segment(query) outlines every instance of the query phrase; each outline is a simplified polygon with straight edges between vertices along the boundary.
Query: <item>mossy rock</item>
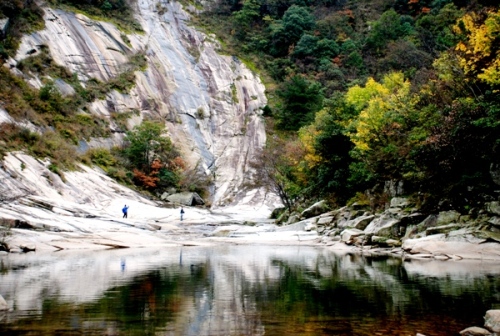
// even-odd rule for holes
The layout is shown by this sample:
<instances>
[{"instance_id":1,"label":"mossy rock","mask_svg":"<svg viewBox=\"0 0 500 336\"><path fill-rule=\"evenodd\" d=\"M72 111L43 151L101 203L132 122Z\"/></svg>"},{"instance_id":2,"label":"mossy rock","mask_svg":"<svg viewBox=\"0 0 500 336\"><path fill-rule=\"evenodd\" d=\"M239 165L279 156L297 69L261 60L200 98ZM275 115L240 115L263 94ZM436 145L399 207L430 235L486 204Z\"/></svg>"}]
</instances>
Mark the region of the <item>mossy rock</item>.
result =
<instances>
[{"instance_id":1,"label":"mossy rock","mask_svg":"<svg viewBox=\"0 0 500 336\"><path fill-rule=\"evenodd\" d=\"M487 241L500 243L500 232L495 232L483 230L475 233L474 232L474 236L475 236L478 238L486 239Z\"/></svg>"}]
</instances>

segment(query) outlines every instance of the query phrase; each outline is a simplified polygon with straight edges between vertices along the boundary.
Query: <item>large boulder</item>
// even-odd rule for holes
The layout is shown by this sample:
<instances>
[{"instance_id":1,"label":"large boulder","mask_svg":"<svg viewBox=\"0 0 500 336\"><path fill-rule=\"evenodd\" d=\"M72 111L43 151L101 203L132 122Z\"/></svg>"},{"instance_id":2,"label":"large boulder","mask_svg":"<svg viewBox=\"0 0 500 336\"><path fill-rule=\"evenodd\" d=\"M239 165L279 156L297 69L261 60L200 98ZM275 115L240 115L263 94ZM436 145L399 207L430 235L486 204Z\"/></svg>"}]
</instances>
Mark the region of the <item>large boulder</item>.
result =
<instances>
[{"instance_id":1,"label":"large boulder","mask_svg":"<svg viewBox=\"0 0 500 336\"><path fill-rule=\"evenodd\" d=\"M493 332L498 333L500 332L500 310L488 310L484 318L485 320L485 328Z\"/></svg>"},{"instance_id":2,"label":"large boulder","mask_svg":"<svg viewBox=\"0 0 500 336\"><path fill-rule=\"evenodd\" d=\"M400 220L386 215L383 215L370 222L370 224L364 229L365 233L380 236L398 238L400 235L400 231L399 226Z\"/></svg>"},{"instance_id":3,"label":"large boulder","mask_svg":"<svg viewBox=\"0 0 500 336\"><path fill-rule=\"evenodd\" d=\"M500 215L500 202L496 201L492 202L490 202L486 204L486 208L489 213L496 215Z\"/></svg>"},{"instance_id":4,"label":"large boulder","mask_svg":"<svg viewBox=\"0 0 500 336\"><path fill-rule=\"evenodd\" d=\"M301 213L301 217L304 218L309 218L317 216L326 212L330 211L330 209L326 202L327 201L322 200L313 204L313 205L306 209Z\"/></svg>"},{"instance_id":5,"label":"large boulder","mask_svg":"<svg viewBox=\"0 0 500 336\"><path fill-rule=\"evenodd\" d=\"M460 215L461 214L456 211L453 210L449 211L444 211L439 213L437 219L437 224L438 226L445 225L452 223L456 223L459 221Z\"/></svg>"},{"instance_id":6,"label":"large boulder","mask_svg":"<svg viewBox=\"0 0 500 336\"><path fill-rule=\"evenodd\" d=\"M319 217L317 221L317 225L320 226L328 226L333 223L334 217L332 216L326 216L324 217Z\"/></svg>"},{"instance_id":7,"label":"large boulder","mask_svg":"<svg viewBox=\"0 0 500 336\"><path fill-rule=\"evenodd\" d=\"M351 220L346 220L341 222L340 221L338 226L342 228L355 228L360 230L364 230L375 218L375 216L373 215L364 215L362 216L361 216Z\"/></svg>"},{"instance_id":8,"label":"large boulder","mask_svg":"<svg viewBox=\"0 0 500 336\"><path fill-rule=\"evenodd\" d=\"M193 192L181 192L183 193L178 193L171 195L167 196L167 201L178 204L188 206L200 205L204 205L205 203L203 200L197 193Z\"/></svg>"},{"instance_id":9,"label":"large boulder","mask_svg":"<svg viewBox=\"0 0 500 336\"><path fill-rule=\"evenodd\" d=\"M341 241L346 243L347 244L352 244L355 240L355 238L360 237L365 235L366 234L362 231L357 229L347 229L343 231L342 231L340 235L341 235Z\"/></svg>"}]
</instances>

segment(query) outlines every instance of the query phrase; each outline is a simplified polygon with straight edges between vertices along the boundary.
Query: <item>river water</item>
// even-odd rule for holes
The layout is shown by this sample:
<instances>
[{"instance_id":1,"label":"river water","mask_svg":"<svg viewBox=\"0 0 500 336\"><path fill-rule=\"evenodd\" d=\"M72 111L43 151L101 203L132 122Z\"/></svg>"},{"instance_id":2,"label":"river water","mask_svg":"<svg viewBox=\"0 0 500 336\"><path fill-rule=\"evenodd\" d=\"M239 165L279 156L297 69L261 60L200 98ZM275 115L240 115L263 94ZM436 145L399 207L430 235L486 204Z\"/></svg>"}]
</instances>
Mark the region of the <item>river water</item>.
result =
<instances>
[{"instance_id":1,"label":"river water","mask_svg":"<svg viewBox=\"0 0 500 336\"><path fill-rule=\"evenodd\" d=\"M189 246L158 249L124 249L120 250L43 253L0 256L0 292L11 309L0 313L0 335L414 335L455 335L468 326L482 326L484 313L490 309L500 309L500 268L497 263L482 261L405 261L395 258L339 254L323 248L296 246L226 245L209 247Z\"/></svg>"}]
</instances>

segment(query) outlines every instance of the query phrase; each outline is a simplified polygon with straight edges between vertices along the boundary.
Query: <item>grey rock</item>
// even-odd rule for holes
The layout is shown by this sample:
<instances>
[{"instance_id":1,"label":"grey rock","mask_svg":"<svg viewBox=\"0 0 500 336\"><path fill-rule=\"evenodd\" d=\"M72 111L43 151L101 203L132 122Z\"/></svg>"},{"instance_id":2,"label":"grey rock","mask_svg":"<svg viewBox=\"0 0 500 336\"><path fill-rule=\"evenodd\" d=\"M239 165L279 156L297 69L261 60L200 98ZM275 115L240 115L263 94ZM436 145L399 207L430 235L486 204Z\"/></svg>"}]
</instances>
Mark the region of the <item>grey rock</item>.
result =
<instances>
[{"instance_id":1,"label":"grey rock","mask_svg":"<svg viewBox=\"0 0 500 336\"><path fill-rule=\"evenodd\" d=\"M354 229L347 229L343 231L342 231L340 235L341 237L341 241L345 242L346 243L352 243L354 238L361 236L364 236L365 234L362 230Z\"/></svg>"},{"instance_id":2,"label":"grey rock","mask_svg":"<svg viewBox=\"0 0 500 336\"><path fill-rule=\"evenodd\" d=\"M371 222L371 221L375 219L375 216L373 215L370 215L366 216L362 216L355 219L351 221L349 221L347 225L352 226L350 227L354 228L361 230L364 230Z\"/></svg>"},{"instance_id":3,"label":"grey rock","mask_svg":"<svg viewBox=\"0 0 500 336\"><path fill-rule=\"evenodd\" d=\"M390 217L386 215L383 215L370 222L370 224L364 229L365 233L379 236L392 237L399 237L399 219Z\"/></svg>"},{"instance_id":4,"label":"grey rock","mask_svg":"<svg viewBox=\"0 0 500 336\"><path fill-rule=\"evenodd\" d=\"M391 181L386 181L384 185L384 192L392 197L401 196L404 192L403 185L403 181L389 180Z\"/></svg>"},{"instance_id":5,"label":"grey rock","mask_svg":"<svg viewBox=\"0 0 500 336\"><path fill-rule=\"evenodd\" d=\"M203 200L197 193L193 192L182 192L184 193L179 193L171 195L170 195L165 199L168 201L172 203L183 205L187 206L202 205L205 203Z\"/></svg>"},{"instance_id":6,"label":"grey rock","mask_svg":"<svg viewBox=\"0 0 500 336\"><path fill-rule=\"evenodd\" d=\"M422 222L417 225L417 230L418 232L425 231L427 228L432 227L437 225L437 218L439 218L435 215L429 215L429 216L425 218Z\"/></svg>"},{"instance_id":7,"label":"grey rock","mask_svg":"<svg viewBox=\"0 0 500 336\"><path fill-rule=\"evenodd\" d=\"M309 218L320 215L321 214L329 211L330 210L328 205L327 205L326 201L322 200L322 201L317 202L305 210L301 213L301 217L305 218Z\"/></svg>"},{"instance_id":8,"label":"grey rock","mask_svg":"<svg viewBox=\"0 0 500 336\"><path fill-rule=\"evenodd\" d=\"M456 211L452 210L448 211L444 211L439 213L437 219L437 225L439 226L458 222L460 215L461 214Z\"/></svg>"},{"instance_id":9,"label":"grey rock","mask_svg":"<svg viewBox=\"0 0 500 336\"><path fill-rule=\"evenodd\" d=\"M500 226L500 217L494 216L495 217L491 217L488 221L488 223L489 223L496 226Z\"/></svg>"},{"instance_id":10,"label":"grey rock","mask_svg":"<svg viewBox=\"0 0 500 336\"><path fill-rule=\"evenodd\" d=\"M60 79L56 79L54 82L55 85L59 91L63 96L70 96L75 94L76 93L73 87L62 80Z\"/></svg>"},{"instance_id":11,"label":"grey rock","mask_svg":"<svg viewBox=\"0 0 500 336\"><path fill-rule=\"evenodd\" d=\"M485 315L484 320L485 318L485 322L484 326L489 330L496 333L500 332L500 310L496 309L498 310L488 310Z\"/></svg>"},{"instance_id":12,"label":"grey rock","mask_svg":"<svg viewBox=\"0 0 500 336\"><path fill-rule=\"evenodd\" d=\"M314 225L313 220L309 219L307 219L291 224L276 228L277 233L278 232L283 231L303 231L307 228L305 227L311 227L309 226Z\"/></svg>"},{"instance_id":13,"label":"grey rock","mask_svg":"<svg viewBox=\"0 0 500 336\"><path fill-rule=\"evenodd\" d=\"M285 225L289 225L300 221L300 216L297 214L292 214L288 219L286 223L285 224Z\"/></svg>"},{"instance_id":14,"label":"grey rock","mask_svg":"<svg viewBox=\"0 0 500 336\"><path fill-rule=\"evenodd\" d=\"M410 203L407 198L401 197L395 197L391 199L390 203L390 207L393 208L402 208L407 207Z\"/></svg>"},{"instance_id":15,"label":"grey rock","mask_svg":"<svg viewBox=\"0 0 500 336\"><path fill-rule=\"evenodd\" d=\"M486 329L479 327L473 326L475 327L470 327L460 331L460 335L465 336L485 336L492 335L490 331Z\"/></svg>"},{"instance_id":16,"label":"grey rock","mask_svg":"<svg viewBox=\"0 0 500 336\"><path fill-rule=\"evenodd\" d=\"M486 204L486 210L490 213L495 215L499 215L500 217L500 202L496 201L494 201Z\"/></svg>"},{"instance_id":17,"label":"grey rock","mask_svg":"<svg viewBox=\"0 0 500 336\"><path fill-rule=\"evenodd\" d=\"M334 218L333 216L328 216L326 217L322 217L318 218L317 225L320 226L325 226L331 224Z\"/></svg>"}]
</instances>

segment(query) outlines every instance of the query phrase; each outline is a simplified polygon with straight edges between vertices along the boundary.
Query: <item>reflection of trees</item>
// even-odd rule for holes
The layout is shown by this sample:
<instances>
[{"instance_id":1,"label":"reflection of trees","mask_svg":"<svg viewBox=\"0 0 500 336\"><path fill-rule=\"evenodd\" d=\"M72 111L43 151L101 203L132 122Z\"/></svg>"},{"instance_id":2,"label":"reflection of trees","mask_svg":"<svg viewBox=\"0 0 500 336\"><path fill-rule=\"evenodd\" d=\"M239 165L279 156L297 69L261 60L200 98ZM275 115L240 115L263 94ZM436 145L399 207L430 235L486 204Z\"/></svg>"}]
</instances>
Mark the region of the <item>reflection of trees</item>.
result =
<instances>
[{"instance_id":1,"label":"reflection of trees","mask_svg":"<svg viewBox=\"0 0 500 336\"><path fill-rule=\"evenodd\" d=\"M136 277L126 284L108 289L101 298L94 302L78 305L61 302L56 299L48 299L44 300L40 318L34 319L22 319L16 322L16 329L29 331L38 330L48 334L59 334L63 335L72 334L71 330L85 331L92 335L116 334L137 335L153 335L175 321L176 315L183 310L187 300L192 298L193 292L205 292L209 286L207 278L207 264L184 266L169 265L168 269L158 269ZM0 323L0 334L7 334L12 331Z\"/></svg>"},{"instance_id":2,"label":"reflection of trees","mask_svg":"<svg viewBox=\"0 0 500 336\"><path fill-rule=\"evenodd\" d=\"M194 292L204 291L208 286L206 265L198 265L194 267L187 267L183 270L171 266L167 269L163 269L152 271L133 280L129 285L111 288L104 297L94 304L90 305L89 310L102 312L101 318L108 321L118 321L118 329L130 335L152 335L174 321L175 317L183 308L186 299Z\"/></svg>"},{"instance_id":3,"label":"reflection of trees","mask_svg":"<svg viewBox=\"0 0 500 336\"><path fill-rule=\"evenodd\" d=\"M386 323L397 323L393 328L397 329L400 322L408 325L428 323L430 331L436 329L433 325L439 325L446 319L450 324L470 321L469 326L482 323L481 316L493 303L492 290L500 288L500 279L493 277L482 277L461 283L449 278L432 278L415 276L409 277L400 260L388 260L384 258L372 258L361 260L361 256L347 256L333 259L318 258L314 267L306 267L281 260L274 260L273 264L281 268L281 278L273 284L263 281L247 290L255 295L263 323L272 325L275 316L287 316L286 321L298 328L305 328L302 324L312 320L331 331L348 334L351 328L363 329L363 323L373 331L374 325L384 328ZM449 325L445 330L461 330L462 326ZM364 320L361 326L354 327L351 323L359 320ZM307 334L307 330L303 330L303 334ZM362 334L361 330L355 334Z\"/></svg>"},{"instance_id":4,"label":"reflection of trees","mask_svg":"<svg viewBox=\"0 0 500 336\"><path fill-rule=\"evenodd\" d=\"M366 257L353 255L337 256L324 250L285 247L276 249L261 247L221 247L202 249L185 249L179 258L173 252L162 254L146 253L134 258L127 256L127 270L122 274L114 258L101 269L109 269L109 265L115 265L115 273L93 272L88 267L86 281L97 286L99 274L111 274L115 279L104 291L86 298L85 303L67 303L68 282L51 280L50 285L34 287L44 289L37 298L43 301L43 308L33 313L37 318L18 319L14 328L21 331L43 331L47 334L71 334L77 332L88 334L148 335L157 334L196 335L371 335L378 330L387 330L384 335L415 334L419 332L432 336L437 324L446 325L445 332L459 331L468 326L482 324L483 313L499 302L500 278L480 272L468 272L466 267L457 273L441 272L440 264L434 264L434 270L427 265L380 257ZM9 334L12 330L3 320L0 324L0 335ZM19 303L30 294L28 289L18 298ZM137 259L150 261L139 267ZM14 271L10 272L34 273L28 269ZM39 279L43 274L43 267L37 274ZM430 276L437 268L439 276ZM93 293L91 286L82 287ZM76 259L67 259L77 264Z\"/></svg>"}]
</instances>

